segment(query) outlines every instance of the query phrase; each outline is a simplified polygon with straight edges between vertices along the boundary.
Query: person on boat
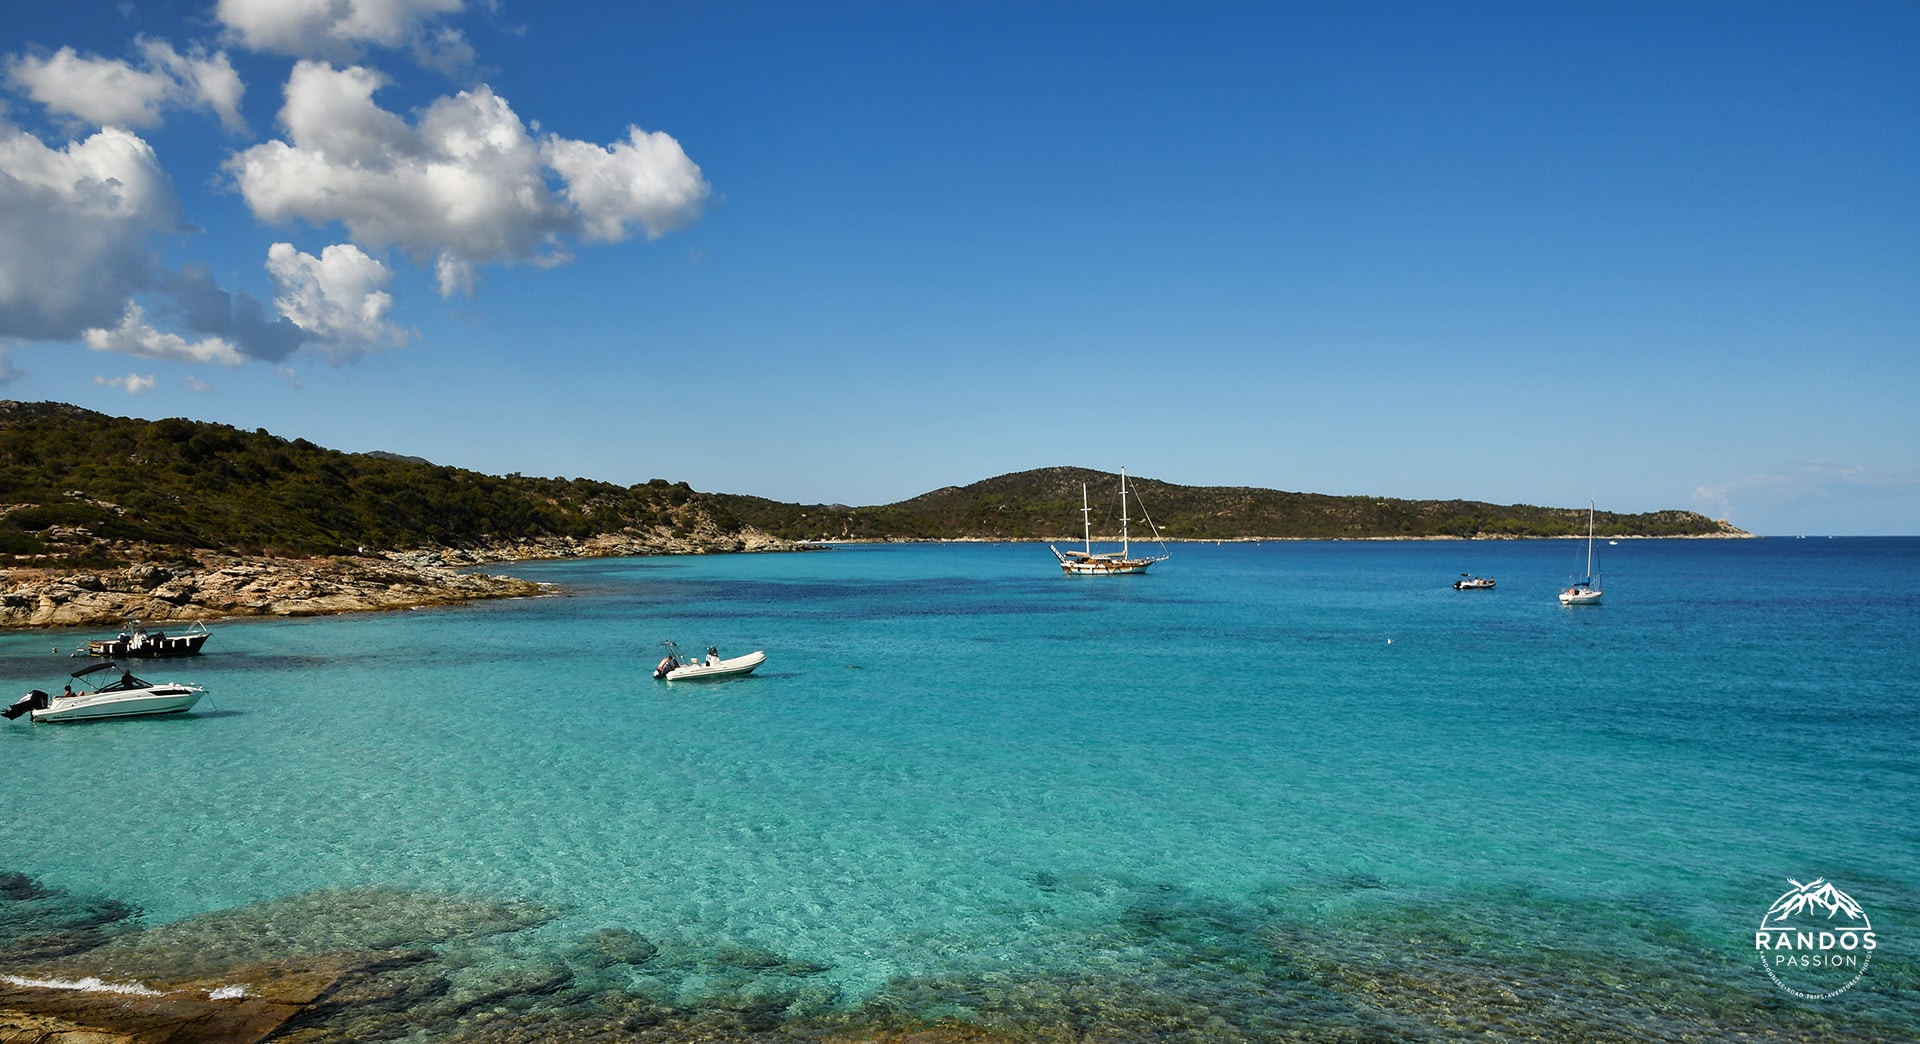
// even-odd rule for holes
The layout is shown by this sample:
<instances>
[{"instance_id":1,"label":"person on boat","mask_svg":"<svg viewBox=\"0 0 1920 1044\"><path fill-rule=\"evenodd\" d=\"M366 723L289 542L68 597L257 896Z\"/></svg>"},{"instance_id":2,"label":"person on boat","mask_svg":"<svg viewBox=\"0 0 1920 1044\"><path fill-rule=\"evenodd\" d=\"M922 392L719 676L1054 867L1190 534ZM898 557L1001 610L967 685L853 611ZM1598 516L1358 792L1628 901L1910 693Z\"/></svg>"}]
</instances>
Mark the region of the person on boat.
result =
<instances>
[{"instance_id":1,"label":"person on boat","mask_svg":"<svg viewBox=\"0 0 1920 1044\"><path fill-rule=\"evenodd\" d=\"M717 646L710 646L707 651L706 660L706 665L711 666L717 665L720 661L720 658Z\"/></svg>"},{"instance_id":2,"label":"person on boat","mask_svg":"<svg viewBox=\"0 0 1920 1044\"><path fill-rule=\"evenodd\" d=\"M70 683L63 687L62 697L70 697L74 695Z\"/></svg>"}]
</instances>

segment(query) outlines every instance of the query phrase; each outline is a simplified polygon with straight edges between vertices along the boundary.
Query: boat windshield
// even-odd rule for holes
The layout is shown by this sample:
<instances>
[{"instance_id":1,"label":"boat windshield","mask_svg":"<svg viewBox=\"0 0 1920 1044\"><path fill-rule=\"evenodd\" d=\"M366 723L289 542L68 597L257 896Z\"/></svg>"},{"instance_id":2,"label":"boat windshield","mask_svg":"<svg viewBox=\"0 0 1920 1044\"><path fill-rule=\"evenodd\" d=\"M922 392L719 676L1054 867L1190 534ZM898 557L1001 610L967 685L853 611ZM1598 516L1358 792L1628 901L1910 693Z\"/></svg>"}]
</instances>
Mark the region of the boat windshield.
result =
<instances>
[{"instance_id":1,"label":"boat windshield","mask_svg":"<svg viewBox=\"0 0 1920 1044\"><path fill-rule=\"evenodd\" d=\"M108 684L101 686L97 691L103 692L150 688L150 683L137 678L129 672L123 672L120 678Z\"/></svg>"}]
</instances>

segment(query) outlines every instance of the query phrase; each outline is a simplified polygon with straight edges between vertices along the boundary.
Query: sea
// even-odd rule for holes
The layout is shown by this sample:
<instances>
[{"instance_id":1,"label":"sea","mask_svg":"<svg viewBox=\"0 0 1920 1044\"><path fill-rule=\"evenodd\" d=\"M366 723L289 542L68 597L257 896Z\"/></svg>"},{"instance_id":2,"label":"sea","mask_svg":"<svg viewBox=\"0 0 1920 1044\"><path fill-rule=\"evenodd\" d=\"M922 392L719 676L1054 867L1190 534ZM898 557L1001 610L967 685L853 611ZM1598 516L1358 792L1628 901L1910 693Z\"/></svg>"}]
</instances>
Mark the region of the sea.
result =
<instances>
[{"instance_id":1,"label":"sea","mask_svg":"<svg viewBox=\"0 0 1920 1044\"><path fill-rule=\"evenodd\" d=\"M360 967L358 985L288 1023L300 1040L524 1040L1917 1040L1920 1026L1920 538L1625 539L1599 546L1602 604L1564 608L1555 596L1586 565L1584 540L1173 543L1170 558L1140 576L1068 577L1038 543L849 544L818 552L551 561L488 567L548 585L542 597L378 614L217 622L203 656L137 664L138 676L207 686L189 715L70 725L0 723L0 975L108 983L231 974L243 964L335 953L406 955ZM93 630L0 634L0 695L59 687ZM665 640L687 652L768 653L753 676L693 684L653 679ZM1782 899L1825 894L1804 942L1755 935ZM1454 590L1467 573L1495 577L1493 590Z\"/></svg>"}]
</instances>

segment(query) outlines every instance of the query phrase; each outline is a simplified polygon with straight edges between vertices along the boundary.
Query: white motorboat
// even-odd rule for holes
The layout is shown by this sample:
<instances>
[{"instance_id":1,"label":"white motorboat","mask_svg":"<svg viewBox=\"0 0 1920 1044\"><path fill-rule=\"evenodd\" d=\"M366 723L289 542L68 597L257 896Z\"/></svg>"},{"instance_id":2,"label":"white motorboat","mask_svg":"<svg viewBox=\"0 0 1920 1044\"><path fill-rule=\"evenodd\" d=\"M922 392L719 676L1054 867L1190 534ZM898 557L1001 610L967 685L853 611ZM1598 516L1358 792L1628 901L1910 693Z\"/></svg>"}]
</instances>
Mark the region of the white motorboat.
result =
<instances>
[{"instance_id":1,"label":"white motorboat","mask_svg":"<svg viewBox=\"0 0 1920 1044\"><path fill-rule=\"evenodd\" d=\"M1136 557L1131 555L1127 511L1127 485L1123 468L1120 473L1121 529L1120 550L1094 553L1091 540L1091 508L1087 494L1087 487L1083 482L1083 510L1084 549L1062 551L1056 546L1049 544L1064 573L1082 575L1113 575L1143 573L1152 565L1171 557L1162 541L1160 556ZM1147 516L1147 521L1158 539L1157 529ZM1142 503L1143 516L1146 509Z\"/></svg>"},{"instance_id":2,"label":"white motorboat","mask_svg":"<svg viewBox=\"0 0 1920 1044\"><path fill-rule=\"evenodd\" d=\"M749 674L767 659L763 650L731 658L720 658L717 647L710 646L704 657L681 659L675 642L662 642L669 652L657 666L653 676L658 680L676 681L715 679Z\"/></svg>"},{"instance_id":3,"label":"white motorboat","mask_svg":"<svg viewBox=\"0 0 1920 1044\"><path fill-rule=\"evenodd\" d=\"M1600 604L1602 597L1602 590L1598 584L1598 575L1594 568L1594 503L1590 501L1587 575L1583 578L1573 582L1559 594L1559 600L1562 605L1587 605Z\"/></svg>"},{"instance_id":4,"label":"white motorboat","mask_svg":"<svg viewBox=\"0 0 1920 1044\"><path fill-rule=\"evenodd\" d=\"M204 694L204 687L169 682L156 684L139 679L123 669L119 678L95 689L75 692L71 682L61 694L51 695L35 689L0 714L11 720L27 714L32 722L66 722L179 713L191 709ZM109 662L94 665L72 673L71 678L78 680L97 673L119 669L116 664Z\"/></svg>"},{"instance_id":5,"label":"white motorboat","mask_svg":"<svg viewBox=\"0 0 1920 1044\"><path fill-rule=\"evenodd\" d=\"M1497 585L1493 577L1482 577L1462 572L1460 579L1453 582L1452 586L1459 590L1471 590L1492 589Z\"/></svg>"}]
</instances>

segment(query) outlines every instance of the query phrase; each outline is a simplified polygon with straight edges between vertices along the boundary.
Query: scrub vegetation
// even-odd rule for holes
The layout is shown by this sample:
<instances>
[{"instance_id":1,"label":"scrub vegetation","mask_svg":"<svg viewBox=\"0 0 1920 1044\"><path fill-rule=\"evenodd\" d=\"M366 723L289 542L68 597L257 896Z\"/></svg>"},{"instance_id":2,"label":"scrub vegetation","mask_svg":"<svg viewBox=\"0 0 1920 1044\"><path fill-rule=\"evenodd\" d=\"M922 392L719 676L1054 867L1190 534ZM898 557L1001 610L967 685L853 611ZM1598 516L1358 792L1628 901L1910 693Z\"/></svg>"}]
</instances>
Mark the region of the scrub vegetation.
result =
<instances>
[{"instance_id":1,"label":"scrub vegetation","mask_svg":"<svg viewBox=\"0 0 1920 1044\"><path fill-rule=\"evenodd\" d=\"M144 420L112 417L65 404L0 402L0 565L91 567L212 550L242 556L315 557L438 548L499 550L522 542L640 532L736 534L749 527L783 540L1054 539L1079 535L1082 483L1093 493L1095 535L1112 536L1120 529L1115 475L1061 466L1006 475L881 506L799 505L740 495L703 493L659 478L631 487L586 479L493 476L390 453L344 453L271 433L185 419ZM1240 487L1195 487L1137 478L1132 483L1162 535L1176 539L1503 537L1577 536L1585 533L1586 509L1322 495ZM1743 535L1696 512L1665 511L1638 515L1599 514L1600 532L1614 537ZM1151 538L1135 504L1133 534Z\"/></svg>"},{"instance_id":2,"label":"scrub vegetation","mask_svg":"<svg viewBox=\"0 0 1920 1044\"><path fill-rule=\"evenodd\" d=\"M1163 537L1196 540L1410 538L1516 538L1585 536L1588 509L1493 504L1459 500L1407 500L1366 496L1333 496L1245 487L1197 487L1129 477L1129 487L1140 499L1130 502L1131 532L1136 539L1150 539L1153 531L1142 519L1140 502ZM1117 536L1121 527L1116 475L1064 466L1004 475L961 487L947 487L898 503L875 507L785 504L753 497L718 495L714 499L739 519L773 536L794 540L841 539L960 539L1029 540L1080 536L1083 483L1088 490L1095 536ZM1743 532L1695 512L1662 511L1639 514L1596 513L1596 525L1602 537L1741 536Z\"/></svg>"}]
</instances>

